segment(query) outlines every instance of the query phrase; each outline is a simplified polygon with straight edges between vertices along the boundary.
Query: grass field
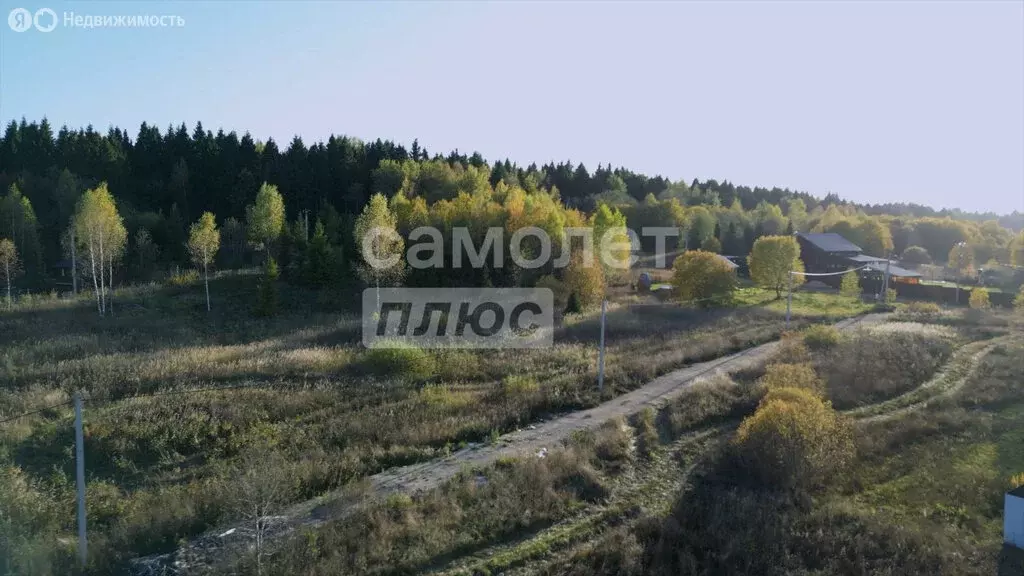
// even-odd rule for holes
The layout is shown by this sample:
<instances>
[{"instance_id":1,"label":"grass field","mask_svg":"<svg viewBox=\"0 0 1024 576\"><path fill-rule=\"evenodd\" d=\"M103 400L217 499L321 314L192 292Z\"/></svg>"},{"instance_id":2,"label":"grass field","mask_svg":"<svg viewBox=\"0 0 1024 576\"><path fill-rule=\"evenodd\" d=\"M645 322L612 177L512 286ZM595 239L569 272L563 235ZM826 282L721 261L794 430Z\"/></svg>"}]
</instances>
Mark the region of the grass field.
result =
<instances>
[{"instance_id":1,"label":"grass field","mask_svg":"<svg viewBox=\"0 0 1024 576\"><path fill-rule=\"evenodd\" d=\"M739 306L721 310L700 310L669 304L611 303L608 316L605 392L599 395L595 388L599 321L593 312L568 318L555 335L555 347L541 350L403 350L381 354L360 347L360 319L350 308L358 293L320 293L282 286L281 315L265 320L250 316L256 282L245 274L223 276L211 285L215 310L206 313L201 287L142 286L114 294L114 314L100 319L87 295L76 301L40 298L0 316L0 418L53 405L38 413L0 425L0 464L6 472L0 488L5 499L26 504L0 520L17 539L0 540L9 572L67 573L73 570L74 524L73 410L67 402L74 391L84 390L91 571L101 574L118 569L131 557L164 551L242 512L235 501L236 481L254 470L273 469L281 481L273 499L276 506L304 500L392 467L440 457L470 442L485 442L537 419L590 406L637 387L665 372L777 338L782 329L782 311L774 296L749 290ZM868 310L821 294L798 294L794 299L794 326Z\"/></svg>"},{"instance_id":2,"label":"grass field","mask_svg":"<svg viewBox=\"0 0 1024 576\"><path fill-rule=\"evenodd\" d=\"M856 423L857 462L822 490L797 498L715 475L734 425L757 405L759 372L740 374L735 380L718 375L691 389L657 415L646 414L629 423L611 422L596 435L579 437L546 458L527 457L479 470L468 470L446 486L416 497L379 501L351 517L299 535L266 559L262 569L272 574L452 573L581 574L992 574L1001 544L1002 495L1012 474L1024 471L1020 418L1024 411L1024 340L1018 327L998 322L992 332L950 330L948 326L901 322L844 336L833 346L810 351L806 359L820 371L839 349L876 354L896 343L903 354L877 355L877 373L901 373L900 385L879 388L870 378L852 379L846 373L820 373L831 393L853 388L873 397L879 409L848 411ZM943 364L961 365L948 346L970 350L978 362L963 370L943 371ZM784 346L778 358L791 360L796 351ZM911 350L919 356L908 369L905 354ZM247 556L240 565L252 570L255 559Z\"/></svg>"}]
</instances>

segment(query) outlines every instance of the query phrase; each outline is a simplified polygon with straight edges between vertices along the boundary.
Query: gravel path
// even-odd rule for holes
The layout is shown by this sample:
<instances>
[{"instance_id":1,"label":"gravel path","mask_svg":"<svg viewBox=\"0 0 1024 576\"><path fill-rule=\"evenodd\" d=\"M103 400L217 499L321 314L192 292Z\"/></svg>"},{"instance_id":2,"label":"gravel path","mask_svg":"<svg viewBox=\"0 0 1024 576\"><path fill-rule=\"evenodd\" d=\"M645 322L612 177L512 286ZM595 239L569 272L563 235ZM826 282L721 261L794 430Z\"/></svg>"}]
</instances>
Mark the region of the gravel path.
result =
<instances>
[{"instance_id":1,"label":"gravel path","mask_svg":"<svg viewBox=\"0 0 1024 576\"><path fill-rule=\"evenodd\" d=\"M447 457L384 471L369 478L368 496L385 496L394 492L414 493L435 488L453 477L465 467L482 467L500 458L531 454L559 446L576 431L594 428L615 417L629 417L649 407L657 409L669 402L701 376L719 371L731 373L757 366L771 356L779 344L771 342L717 359L692 365L661 376L640 388L590 409L566 414L503 436L495 444L471 446L455 452ZM160 575L193 572L244 551L251 546L252 534L244 524L226 525L196 538L172 553L142 558L132 561L132 573L140 575ZM298 529L317 526L325 522L345 517L355 509L362 498L353 498L350 492L339 490L315 499L294 505L275 517L264 535L265 541L275 540ZM869 314L837 322L834 326L840 330L883 321L888 314Z\"/></svg>"}]
</instances>

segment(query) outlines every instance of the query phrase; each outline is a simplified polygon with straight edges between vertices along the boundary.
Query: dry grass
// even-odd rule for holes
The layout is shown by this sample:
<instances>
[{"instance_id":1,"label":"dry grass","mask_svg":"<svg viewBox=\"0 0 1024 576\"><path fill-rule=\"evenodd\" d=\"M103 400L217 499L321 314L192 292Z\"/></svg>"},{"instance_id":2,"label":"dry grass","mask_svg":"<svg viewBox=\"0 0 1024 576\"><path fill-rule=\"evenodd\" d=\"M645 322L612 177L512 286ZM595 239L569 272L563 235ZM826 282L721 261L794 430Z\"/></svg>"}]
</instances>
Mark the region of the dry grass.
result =
<instances>
[{"instance_id":1,"label":"dry grass","mask_svg":"<svg viewBox=\"0 0 1024 576\"><path fill-rule=\"evenodd\" d=\"M86 475L100 507L89 539L97 573L115 570L129 557L164 551L236 514L222 496L223 487L249 446L262 445L289 483L284 503L307 499L388 468L439 457L466 443L483 441L541 418L590 406L637 387L668 371L774 339L781 329L780 313L756 308L703 311L672 305L614 305L608 316L605 393L595 391L598 325L597 313L581 314L556 331L554 347L536 350L445 350L386 352L368 351L359 346L359 318L343 308L352 295L316 293L282 285L282 316L258 320L249 315L256 287L243 276L221 278L211 285L215 310L208 315L201 291L195 288L139 287L115 293L113 316L98 318L89 300L42 302L0 316L0 417L67 400L75 389L86 390ZM25 534L73 535L72 411L65 405L0 427L0 466L15 466L25 474L27 492L48 497L61 512ZM708 389L693 397L696 402L667 418L675 430L736 411L747 393L736 389ZM56 566L73 558L73 550L48 547L41 554ZM653 444L654 430L644 431L644 452ZM187 393L191 390L223 387L230 390Z\"/></svg>"}]
</instances>

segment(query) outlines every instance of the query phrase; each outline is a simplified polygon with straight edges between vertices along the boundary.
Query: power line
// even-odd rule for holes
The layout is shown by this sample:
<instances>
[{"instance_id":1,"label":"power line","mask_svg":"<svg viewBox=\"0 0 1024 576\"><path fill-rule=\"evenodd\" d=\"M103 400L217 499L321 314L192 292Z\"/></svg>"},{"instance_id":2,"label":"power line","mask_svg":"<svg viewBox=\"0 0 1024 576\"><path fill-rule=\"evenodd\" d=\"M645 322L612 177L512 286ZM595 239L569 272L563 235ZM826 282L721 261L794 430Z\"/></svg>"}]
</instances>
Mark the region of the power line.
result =
<instances>
[{"instance_id":1,"label":"power line","mask_svg":"<svg viewBox=\"0 0 1024 576\"><path fill-rule=\"evenodd\" d=\"M242 389L265 389L269 387L250 384L248 385L239 385L190 389L164 391L118 397L84 398L86 402L105 404L135 399L175 395L185 395ZM0 425L9 422L25 417L63 406L69 405L74 402L70 400L60 403L42 407L0 420Z\"/></svg>"},{"instance_id":2,"label":"power line","mask_svg":"<svg viewBox=\"0 0 1024 576\"><path fill-rule=\"evenodd\" d=\"M63 401L65 402L39 408L0 420L0 424L2 424L16 420L21 418L63 406L72 404L72 401Z\"/></svg>"},{"instance_id":3,"label":"power line","mask_svg":"<svg viewBox=\"0 0 1024 576\"><path fill-rule=\"evenodd\" d=\"M821 277L826 276L830 276L843 275L849 272L854 271L865 269L870 267L870 264L867 264L856 268L852 268L844 271L839 272L825 273L810 273L795 271L790 271L790 274L794 274L804 276Z\"/></svg>"},{"instance_id":4,"label":"power line","mask_svg":"<svg viewBox=\"0 0 1024 576\"><path fill-rule=\"evenodd\" d=\"M243 385L238 385L214 387L173 390L130 395L118 397L111 397L87 399L88 401L93 402L109 403L128 400L162 396L181 395L188 395L201 393L243 389L269 389L270 387L257 384L247 384Z\"/></svg>"}]
</instances>

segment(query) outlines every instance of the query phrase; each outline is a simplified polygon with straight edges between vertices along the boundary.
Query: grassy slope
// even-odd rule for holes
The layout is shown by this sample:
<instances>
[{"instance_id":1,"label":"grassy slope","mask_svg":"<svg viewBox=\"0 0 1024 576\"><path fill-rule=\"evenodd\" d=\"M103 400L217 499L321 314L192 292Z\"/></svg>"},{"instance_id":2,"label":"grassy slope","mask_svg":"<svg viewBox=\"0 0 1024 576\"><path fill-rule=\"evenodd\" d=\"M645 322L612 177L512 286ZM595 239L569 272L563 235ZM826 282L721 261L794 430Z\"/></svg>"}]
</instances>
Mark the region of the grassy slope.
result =
<instances>
[{"instance_id":1,"label":"grassy slope","mask_svg":"<svg viewBox=\"0 0 1024 576\"><path fill-rule=\"evenodd\" d=\"M92 554L98 570L131 556L163 550L233 514L225 496L252 446L274 459L290 479L285 501L304 499L388 467L434 458L462 443L486 439L547 414L591 406L678 367L776 338L781 328L778 304L753 300L734 310L704 311L669 305L639 306L613 305L609 315L606 393L601 397L594 392L598 322L593 313L573 318L557 334L554 348L534 351L443 351L431 353L436 369L426 390L419 378L403 374L375 378L359 345L359 318L344 309L352 294L324 295L283 286L282 315L269 320L253 319L248 312L256 290L251 277L231 275L213 282L214 312L206 314L201 288L139 287L115 294L115 315L99 319L87 295L77 302L41 300L0 317L0 413L10 414L66 400L71 391L82 388L89 394L85 420ZM0 463L17 466L25 473L26 493L46 496L54 511L33 528L42 543L73 532L73 462L70 455L72 412L66 405L5 425L0 430ZM794 299L798 323L862 309L821 306L822 295ZM222 386L247 387L230 391L126 399L137 394ZM54 572L71 562L71 547L60 547ZM502 386L509 375L518 375L536 385Z\"/></svg>"}]
</instances>

